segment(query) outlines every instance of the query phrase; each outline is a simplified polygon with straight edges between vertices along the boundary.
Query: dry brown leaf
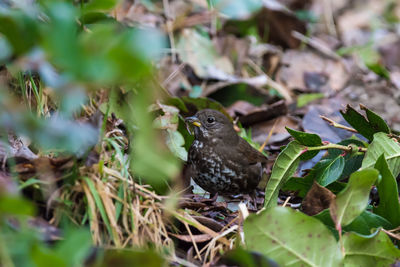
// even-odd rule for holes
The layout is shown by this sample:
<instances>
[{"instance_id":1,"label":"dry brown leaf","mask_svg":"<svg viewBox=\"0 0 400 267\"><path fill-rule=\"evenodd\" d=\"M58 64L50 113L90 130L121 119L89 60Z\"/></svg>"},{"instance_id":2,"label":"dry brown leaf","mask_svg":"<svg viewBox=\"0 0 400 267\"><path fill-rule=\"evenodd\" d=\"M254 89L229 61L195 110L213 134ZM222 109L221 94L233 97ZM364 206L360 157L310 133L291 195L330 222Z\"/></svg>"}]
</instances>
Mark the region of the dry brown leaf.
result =
<instances>
[{"instance_id":1,"label":"dry brown leaf","mask_svg":"<svg viewBox=\"0 0 400 267\"><path fill-rule=\"evenodd\" d=\"M182 241L191 243L192 242L199 243L208 241L212 239L212 238L213 237L208 234L187 235L180 235L171 233L169 234L177 238Z\"/></svg>"},{"instance_id":2,"label":"dry brown leaf","mask_svg":"<svg viewBox=\"0 0 400 267\"><path fill-rule=\"evenodd\" d=\"M341 61L337 61L325 58L312 51L305 51L289 50L284 53L281 62L282 66L278 72L277 76L277 80L285 85L290 89L295 89L303 91L311 90L307 86L305 79L306 73L313 73L323 75L325 75L328 79L326 83L327 87L325 90L333 89L335 92L343 88L349 79L349 75L344 65Z\"/></svg>"},{"instance_id":3,"label":"dry brown leaf","mask_svg":"<svg viewBox=\"0 0 400 267\"><path fill-rule=\"evenodd\" d=\"M335 193L334 195L328 188L323 187L316 182L315 183L315 180L313 185L305 197L302 202L302 211L306 214L311 216L315 215L319 213L325 209L329 208L330 204L335 197Z\"/></svg>"}]
</instances>

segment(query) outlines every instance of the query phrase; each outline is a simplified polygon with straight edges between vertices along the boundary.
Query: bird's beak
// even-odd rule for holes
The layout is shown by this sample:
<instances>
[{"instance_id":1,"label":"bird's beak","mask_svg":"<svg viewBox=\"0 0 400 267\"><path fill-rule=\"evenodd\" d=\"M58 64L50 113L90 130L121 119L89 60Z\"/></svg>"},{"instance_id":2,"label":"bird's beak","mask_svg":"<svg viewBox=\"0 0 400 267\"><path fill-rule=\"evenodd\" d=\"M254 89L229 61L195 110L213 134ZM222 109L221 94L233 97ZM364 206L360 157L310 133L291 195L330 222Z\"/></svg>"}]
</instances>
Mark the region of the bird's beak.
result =
<instances>
[{"instance_id":1,"label":"bird's beak","mask_svg":"<svg viewBox=\"0 0 400 267\"><path fill-rule=\"evenodd\" d=\"M202 127L201 126L200 120L197 117L193 116L191 117L189 117L185 118L185 122L198 127Z\"/></svg>"}]
</instances>

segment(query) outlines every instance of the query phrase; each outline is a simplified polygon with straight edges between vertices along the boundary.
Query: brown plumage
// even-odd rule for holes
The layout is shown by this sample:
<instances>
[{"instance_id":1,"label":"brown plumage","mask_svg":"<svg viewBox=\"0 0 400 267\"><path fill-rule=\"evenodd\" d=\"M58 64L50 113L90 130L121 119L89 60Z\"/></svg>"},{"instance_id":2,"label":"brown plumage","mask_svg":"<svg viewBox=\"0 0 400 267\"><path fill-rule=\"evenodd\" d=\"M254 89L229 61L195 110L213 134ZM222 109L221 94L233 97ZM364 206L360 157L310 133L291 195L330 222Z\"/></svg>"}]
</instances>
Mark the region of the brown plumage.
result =
<instances>
[{"instance_id":1,"label":"brown plumage","mask_svg":"<svg viewBox=\"0 0 400 267\"><path fill-rule=\"evenodd\" d=\"M192 125L194 132L195 139L189 150L188 161L191 175L195 182L205 190L213 194L218 193L224 195L228 195L253 192L262 178L263 163L266 163L267 159L264 155L250 145L245 140L238 136L228 118L219 111L209 109L205 109L198 112L192 117L186 118L186 122Z\"/></svg>"}]
</instances>

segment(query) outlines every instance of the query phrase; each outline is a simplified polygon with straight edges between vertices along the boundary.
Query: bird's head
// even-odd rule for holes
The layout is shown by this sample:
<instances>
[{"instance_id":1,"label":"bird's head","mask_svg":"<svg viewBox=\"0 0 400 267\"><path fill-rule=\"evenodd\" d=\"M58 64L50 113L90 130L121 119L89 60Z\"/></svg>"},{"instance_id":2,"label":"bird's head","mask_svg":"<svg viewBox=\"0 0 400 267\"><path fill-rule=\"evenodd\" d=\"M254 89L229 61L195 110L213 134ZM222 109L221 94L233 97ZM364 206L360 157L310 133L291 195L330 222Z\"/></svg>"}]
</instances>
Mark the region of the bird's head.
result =
<instances>
[{"instance_id":1,"label":"bird's head","mask_svg":"<svg viewBox=\"0 0 400 267\"><path fill-rule=\"evenodd\" d=\"M185 122L193 128L194 134L196 140L211 140L216 138L219 139L224 139L228 136L237 136L230 121L225 115L220 112L216 110L209 109L205 109L197 112L194 116L185 118Z\"/></svg>"}]
</instances>

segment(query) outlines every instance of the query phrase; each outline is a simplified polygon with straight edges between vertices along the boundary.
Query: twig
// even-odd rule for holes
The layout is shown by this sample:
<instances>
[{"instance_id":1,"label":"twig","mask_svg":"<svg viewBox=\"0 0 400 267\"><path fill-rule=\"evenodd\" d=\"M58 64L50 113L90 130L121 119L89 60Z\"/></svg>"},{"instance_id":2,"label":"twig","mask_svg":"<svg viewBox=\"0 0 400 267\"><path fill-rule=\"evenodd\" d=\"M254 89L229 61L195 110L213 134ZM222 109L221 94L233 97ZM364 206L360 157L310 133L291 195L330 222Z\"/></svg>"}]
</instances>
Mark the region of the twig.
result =
<instances>
[{"instance_id":1,"label":"twig","mask_svg":"<svg viewBox=\"0 0 400 267\"><path fill-rule=\"evenodd\" d=\"M189 226L188 223L184 222L183 223L184 225L187 230L192 241L192 243L196 252L197 256L201 262L202 259L199 251L199 250L193 236Z\"/></svg>"},{"instance_id":2,"label":"twig","mask_svg":"<svg viewBox=\"0 0 400 267\"><path fill-rule=\"evenodd\" d=\"M331 0L324 0L323 2L324 16L327 28L330 34L336 37L337 37L337 33L332 10L332 4Z\"/></svg>"},{"instance_id":3,"label":"twig","mask_svg":"<svg viewBox=\"0 0 400 267\"><path fill-rule=\"evenodd\" d=\"M320 114L320 118L328 122L329 124L330 125L336 128L338 128L346 130L351 132L358 133L358 131L350 127L340 124L325 116L321 115Z\"/></svg>"},{"instance_id":4,"label":"twig","mask_svg":"<svg viewBox=\"0 0 400 267\"><path fill-rule=\"evenodd\" d=\"M296 31L292 31L292 36L301 41L307 44L321 53L330 58L337 60L339 60L341 57L320 41L319 39L313 38L308 37Z\"/></svg>"},{"instance_id":5,"label":"twig","mask_svg":"<svg viewBox=\"0 0 400 267\"><path fill-rule=\"evenodd\" d=\"M183 69L186 64L186 62L185 64L184 62L180 64L177 69L174 70L161 84L163 87L167 85L171 80L175 78L178 73Z\"/></svg>"},{"instance_id":6,"label":"twig","mask_svg":"<svg viewBox=\"0 0 400 267\"><path fill-rule=\"evenodd\" d=\"M388 231L384 229L381 230L391 237L395 239L400 240L400 235L392 233L392 231Z\"/></svg>"},{"instance_id":7,"label":"twig","mask_svg":"<svg viewBox=\"0 0 400 267\"><path fill-rule=\"evenodd\" d=\"M266 139L259 149L260 153L261 152L263 151L265 147L268 143L271 137L278 122L280 118L277 118L274 123L271 129L268 134L267 138Z\"/></svg>"},{"instance_id":8,"label":"twig","mask_svg":"<svg viewBox=\"0 0 400 267\"><path fill-rule=\"evenodd\" d=\"M278 91L288 102L292 102L293 100L288 89L279 83L270 78L259 66L250 59L247 59L246 61L260 76L264 76L266 79L265 84L271 87L272 87Z\"/></svg>"},{"instance_id":9,"label":"twig","mask_svg":"<svg viewBox=\"0 0 400 267\"><path fill-rule=\"evenodd\" d=\"M336 144L329 143L321 146L308 147L303 151L305 152L310 151L321 150L334 149L338 149L343 150L347 152L351 152L354 151L355 147L350 145L348 146L347 146ZM358 152L366 152L367 150L367 148L361 147L356 147Z\"/></svg>"},{"instance_id":10,"label":"twig","mask_svg":"<svg viewBox=\"0 0 400 267\"><path fill-rule=\"evenodd\" d=\"M291 196L290 196L288 197L287 197L282 206L282 207L286 207L286 206L290 200L291 198Z\"/></svg>"},{"instance_id":11,"label":"twig","mask_svg":"<svg viewBox=\"0 0 400 267\"><path fill-rule=\"evenodd\" d=\"M166 18L166 28L170 42L170 43L172 50L171 49L172 62L175 63L177 59L176 56L175 47L175 43L173 33L173 24L174 18L172 18L170 10L170 8L168 0L163 0L164 11Z\"/></svg>"}]
</instances>

